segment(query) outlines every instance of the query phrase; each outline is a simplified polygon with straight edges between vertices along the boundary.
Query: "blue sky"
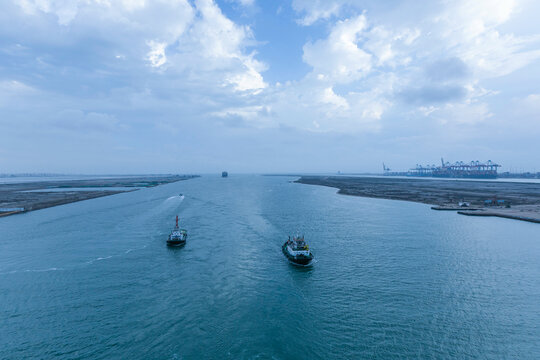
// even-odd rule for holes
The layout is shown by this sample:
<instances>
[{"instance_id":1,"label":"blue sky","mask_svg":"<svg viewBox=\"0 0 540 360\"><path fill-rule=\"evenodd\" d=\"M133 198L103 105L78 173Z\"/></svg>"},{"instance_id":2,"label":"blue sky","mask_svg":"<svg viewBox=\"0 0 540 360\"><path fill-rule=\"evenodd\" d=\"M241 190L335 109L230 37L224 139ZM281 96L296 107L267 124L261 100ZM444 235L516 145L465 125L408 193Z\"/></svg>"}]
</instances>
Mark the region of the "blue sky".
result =
<instances>
[{"instance_id":1,"label":"blue sky","mask_svg":"<svg viewBox=\"0 0 540 360\"><path fill-rule=\"evenodd\" d=\"M0 172L118 173L215 172L227 169L232 172L348 172L381 171L383 162L395 169L406 169L418 163L437 163L442 156L448 161L495 160L507 170L540 171L540 26L535 16L540 13L540 4L534 0L420 1L285 0L279 1L245 0L4 0L0 5Z\"/></svg>"}]
</instances>

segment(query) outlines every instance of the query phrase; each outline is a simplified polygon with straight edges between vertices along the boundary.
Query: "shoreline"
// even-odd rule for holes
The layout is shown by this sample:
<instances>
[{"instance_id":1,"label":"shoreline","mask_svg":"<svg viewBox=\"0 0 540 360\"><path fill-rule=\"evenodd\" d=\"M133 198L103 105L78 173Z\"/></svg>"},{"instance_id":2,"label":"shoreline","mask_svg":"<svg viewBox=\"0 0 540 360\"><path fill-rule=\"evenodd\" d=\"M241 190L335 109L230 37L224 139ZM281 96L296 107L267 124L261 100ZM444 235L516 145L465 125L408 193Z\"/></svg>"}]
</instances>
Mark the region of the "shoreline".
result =
<instances>
[{"instance_id":1,"label":"shoreline","mask_svg":"<svg viewBox=\"0 0 540 360\"><path fill-rule=\"evenodd\" d=\"M175 175L173 176L141 176L129 178L90 179L76 180L49 180L29 182L0 184L0 217L4 217L81 201L87 200L129 192L136 191L142 188L147 188L190 179L198 176L192 175ZM85 188L98 188L98 190L85 190ZM119 191L118 188L126 188Z\"/></svg>"},{"instance_id":2,"label":"shoreline","mask_svg":"<svg viewBox=\"0 0 540 360\"><path fill-rule=\"evenodd\" d=\"M337 194L374 198L415 202L431 205L433 210L456 211L459 215L478 216L492 216L517 220L540 223L540 184L515 182L481 181L471 181L461 180L457 181L432 179L407 179L364 177L324 176L303 176L293 182L303 184L324 186L338 188ZM467 202L469 206L458 206L459 202Z\"/></svg>"},{"instance_id":3,"label":"shoreline","mask_svg":"<svg viewBox=\"0 0 540 360\"><path fill-rule=\"evenodd\" d=\"M520 205L510 208L496 208L492 209L484 208L477 211L463 210L456 211L458 214L468 216L498 217L503 218L523 221L535 223L540 223L540 205L535 209L530 208L525 205ZM530 215L532 216L523 216L525 215Z\"/></svg>"}]
</instances>

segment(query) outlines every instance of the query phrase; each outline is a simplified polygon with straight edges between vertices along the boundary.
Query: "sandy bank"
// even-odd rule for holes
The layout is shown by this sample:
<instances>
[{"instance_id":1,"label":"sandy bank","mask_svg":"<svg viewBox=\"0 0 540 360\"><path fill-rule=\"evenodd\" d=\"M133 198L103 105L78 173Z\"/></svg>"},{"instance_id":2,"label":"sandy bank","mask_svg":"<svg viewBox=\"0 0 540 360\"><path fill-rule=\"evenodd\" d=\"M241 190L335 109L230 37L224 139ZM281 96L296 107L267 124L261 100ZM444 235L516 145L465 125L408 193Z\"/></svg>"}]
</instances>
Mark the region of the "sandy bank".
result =
<instances>
[{"instance_id":1,"label":"sandy bank","mask_svg":"<svg viewBox=\"0 0 540 360\"><path fill-rule=\"evenodd\" d=\"M173 175L169 176L158 176L100 179L73 180L61 181L46 181L19 183L0 184L0 212L0 216L6 216L75 202L137 190L138 188L151 187L192 178L194 176L186 176ZM19 208L24 210L13 211L9 209ZM86 188L92 188L92 190L81 190ZM119 190L116 188L126 188L126 190Z\"/></svg>"},{"instance_id":2,"label":"sandy bank","mask_svg":"<svg viewBox=\"0 0 540 360\"><path fill-rule=\"evenodd\" d=\"M540 184L496 181L476 181L425 179L411 179L360 177L314 176L303 176L295 182L306 184L319 185L339 188L338 193L348 195L377 198L418 202L435 205L437 210L455 210L464 215L487 216L497 216L527 221L540 220ZM495 203L502 201L506 204L510 204L511 208L486 206L486 200ZM461 208L455 205L464 201L470 203L471 209Z\"/></svg>"},{"instance_id":3,"label":"sandy bank","mask_svg":"<svg viewBox=\"0 0 540 360\"><path fill-rule=\"evenodd\" d=\"M540 223L540 205L517 205L510 208L499 207L491 208L485 208L477 211L463 210L458 211L458 214L466 215L471 216L492 216L525 221L537 223Z\"/></svg>"}]
</instances>

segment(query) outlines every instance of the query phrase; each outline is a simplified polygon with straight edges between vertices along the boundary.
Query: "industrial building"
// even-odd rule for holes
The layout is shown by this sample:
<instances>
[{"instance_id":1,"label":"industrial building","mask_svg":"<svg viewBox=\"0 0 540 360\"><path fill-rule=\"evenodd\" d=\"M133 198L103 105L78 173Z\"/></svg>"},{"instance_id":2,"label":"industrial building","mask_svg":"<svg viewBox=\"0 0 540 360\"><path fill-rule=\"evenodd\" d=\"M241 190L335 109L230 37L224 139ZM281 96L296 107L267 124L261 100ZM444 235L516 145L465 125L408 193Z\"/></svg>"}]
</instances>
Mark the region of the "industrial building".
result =
<instances>
[{"instance_id":1,"label":"industrial building","mask_svg":"<svg viewBox=\"0 0 540 360\"><path fill-rule=\"evenodd\" d=\"M460 161L455 163L445 162L441 157L441 166L431 165L421 166L423 165L418 165L407 173L408 176L451 178L491 178L493 179L498 177L497 170L501 165L495 163L490 160L486 162L474 161L467 163Z\"/></svg>"}]
</instances>

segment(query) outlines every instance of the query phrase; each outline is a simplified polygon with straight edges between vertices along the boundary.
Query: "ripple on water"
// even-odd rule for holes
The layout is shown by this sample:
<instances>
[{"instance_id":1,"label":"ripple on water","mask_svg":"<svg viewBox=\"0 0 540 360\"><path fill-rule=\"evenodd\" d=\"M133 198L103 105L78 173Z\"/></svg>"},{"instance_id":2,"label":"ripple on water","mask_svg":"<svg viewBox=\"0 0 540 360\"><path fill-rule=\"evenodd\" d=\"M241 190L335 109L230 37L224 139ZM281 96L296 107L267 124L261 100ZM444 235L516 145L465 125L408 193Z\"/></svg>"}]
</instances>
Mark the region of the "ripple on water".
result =
<instances>
[{"instance_id":1,"label":"ripple on water","mask_svg":"<svg viewBox=\"0 0 540 360\"><path fill-rule=\"evenodd\" d=\"M290 177L231 176L226 180L210 176L40 211L0 220L0 260L0 307L2 343L0 358L168 358L299 359L384 358L539 358L540 310L537 299L540 293L538 225L494 219L472 218L434 212L424 205L337 195L335 189L289 183ZM310 268L293 267L281 253L282 242L297 230L305 234L316 259ZM189 234L187 245L180 249L167 248L164 243L178 213Z\"/></svg>"}]
</instances>

